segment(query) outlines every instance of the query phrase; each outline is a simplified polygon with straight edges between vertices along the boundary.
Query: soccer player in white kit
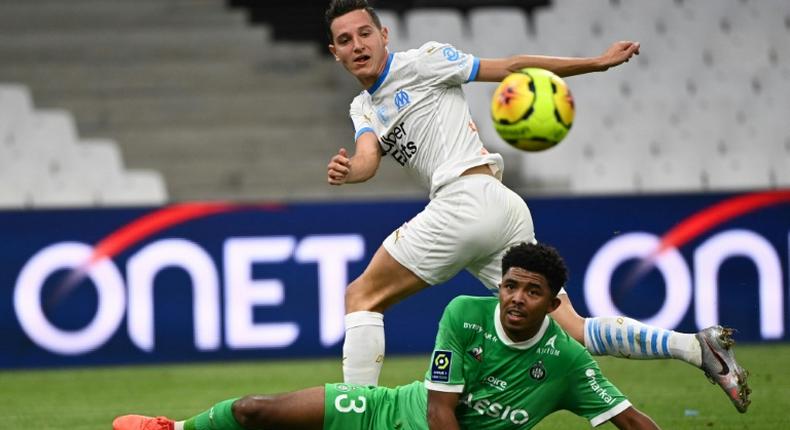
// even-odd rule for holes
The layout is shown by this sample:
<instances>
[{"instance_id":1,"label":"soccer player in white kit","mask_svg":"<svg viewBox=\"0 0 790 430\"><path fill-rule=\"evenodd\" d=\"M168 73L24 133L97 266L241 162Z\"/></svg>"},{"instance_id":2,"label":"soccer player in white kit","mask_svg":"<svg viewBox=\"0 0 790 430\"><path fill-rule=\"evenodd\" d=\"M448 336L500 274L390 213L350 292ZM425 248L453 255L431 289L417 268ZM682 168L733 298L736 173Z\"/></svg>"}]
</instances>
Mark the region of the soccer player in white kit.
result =
<instances>
[{"instance_id":1,"label":"soccer player in white kit","mask_svg":"<svg viewBox=\"0 0 790 430\"><path fill-rule=\"evenodd\" d=\"M384 356L383 313L389 306L431 285L443 283L465 268L494 293L501 278L501 259L506 250L519 242L536 242L531 215L525 201L501 183L503 160L501 155L486 152L471 117L461 85L471 81L497 82L525 66L548 69L562 77L605 70L623 63L639 53L640 43L628 41L615 42L599 57L577 58L522 55L497 59L481 59L443 43L429 42L416 49L395 53L387 51L388 32L365 0L333 0L326 13L331 53L365 88L351 103L350 114L355 130L355 149L353 157L342 147L328 164L328 183L335 186L365 181L374 176L383 157L411 170L430 192L430 202L423 211L391 233L376 252L364 272L348 286L346 293L345 340L343 351L343 370L345 382L367 385L376 385ZM719 384L739 411L745 412L749 402L745 371L735 362L729 330L716 326L691 335L645 325L626 317L583 318L576 313L563 290L560 307L553 314L555 321L593 354L643 359L654 358L678 358L703 369L710 379Z\"/></svg>"}]
</instances>

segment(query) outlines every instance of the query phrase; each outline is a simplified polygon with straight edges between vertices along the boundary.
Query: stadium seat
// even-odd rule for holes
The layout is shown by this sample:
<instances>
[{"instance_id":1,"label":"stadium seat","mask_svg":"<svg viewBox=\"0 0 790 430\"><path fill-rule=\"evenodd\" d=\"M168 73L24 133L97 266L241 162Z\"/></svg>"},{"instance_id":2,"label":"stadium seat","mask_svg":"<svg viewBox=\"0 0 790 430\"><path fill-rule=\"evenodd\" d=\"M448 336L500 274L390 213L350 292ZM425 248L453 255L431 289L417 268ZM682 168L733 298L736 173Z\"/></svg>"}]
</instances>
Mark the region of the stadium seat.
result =
<instances>
[{"instance_id":1,"label":"stadium seat","mask_svg":"<svg viewBox=\"0 0 790 430\"><path fill-rule=\"evenodd\" d=\"M599 158L595 157L577 164L576 172L571 178L571 190L578 194L630 194L636 192L636 166L627 159L618 159L610 157Z\"/></svg>"},{"instance_id":2,"label":"stadium seat","mask_svg":"<svg viewBox=\"0 0 790 430\"><path fill-rule=\"evenodd\" d=\"M147 170L137 169L126 171L122 176L107 184L99 190L98 200L100 205L107 206L161 205L168 201L167 192L163 178L158 172Z\"/></svg>"},{"instance_id":3,"label":"stadium seat","mask_svg":"<svg viewBox=\"0 0 790 430\"><path fill-rule=\"evenodd\" d=\"M739 152L732 151L727 153L707 157L704 162L704 169L706 176L706 181L708 189L720 191L725 190L742 190L765 189L773 187L769 158L765 154L743 151Z\"/></svg>"},{"instance_id":4,"label":"stadium seat","mask_svg":"<svg viewBox=\"0 0 790 430\"><path fill-rule=\"evenodd\" d=\"M532 44L530 29L528 19L523 10L515 7L487 7L472 9L469 14L469 21L472 33L472 39L474 44L473 53L480 57L499 57L524 53Z\"/></svg>"},{"instance_id":5,"label":"stadium seat","mask_svg":"<svg viewBox=\"0 0 790 430\"><path fill-rule=\"evenodd\" d=\"M770 159L773 185L778 188L786 188L790 189L790 150L784 157L774 157Z\"/></svg>"},{"instance_id":6,"label":"stadium seat","mask_svg":"<svg viewBox=\"0 0 790 430\"><path fill-rule=\"evenodd\" d=\"M407 36L405 27L402 22L401 16L397 13L395 11L383 9L377 9L377 13L383 26L387 27L389 30L389 47L391 52L395 52L409 49Z\"/></svg>"},{"instance_id":7,"label":"stadium seat","mask_svg":"<svg viewBox=\"0 0 790 430\"><path fill-rule=\"evenodd\" d=\"M26 192L21 188L13 185L9 182L2 180L2 176L0 173L0 210L15 209L20 209L26 206L29 202L29 198Z\"/></svg>"},{"instance_id":8,"label":"stadium seat","mask_svg":"<svg viewBox=\"0 0 790 430\"><path fill-rule=\"evenodd\" d=\"M32 114L32 104L30 94L28 88L22 85L0 84L0 144L14 144L15 134L26 127Z\"/></svg>"},{"instance_id":9,"label":"stadium seat","mask_svg":"<svg viewBox=\"0 0 790 430\"><path fill-rule=\"evenodd\" d=\"M470 40L467 35L462 15L458 10L446 8L438 9L417 9L406 11L405 20L408 36L408 43L411 48L416 48L429 41L435 41L449 43L463 51L468 51L471 46Z\"/></svg>"},{"instance_id":10,"label":"stadium seat","mask_svg":"<svg viewBox=\"0 0 790 430\"><path fill-rule=\"evenodd\" d=\"M29 126L19 132L16 144L25 150L40 152L43 157L53 157L75 145L77 140L77 133L74 118L68 111L52 109L50 110L37 110L33 113Z\"/></svg>"},{"instance_id":11,"label":"stadium seat","mask_svg":"<svg viewBox=\"0 0 790 430\"><path fill-rule=\"evenodd\" d=\"M106 139L88 139L81 141L55 161L64 172L87 187L97 189L123 175L123 165L119 148L114 141Z\"/></svg>"},{"instance_id":12,"label":"stadium seat","mask_svg":"<svg viewBox=\"0 0 790 430\"><path fill-rule=\"evenodd\" d=\"M703 189L703 176L699 161L694 158L680 156L677 154L672 153L656 156L652 159L640 165L637 173L639 189L644 192L653 193L698 192Z\"/></svg>"},{"instance_id":13,"label":"stadium seat","mask_svg":"<svg viewBox=\"0 0 790 430\"><path fill-rule=\"evenodd\" d=\"M96 202L96 190L88 187L79 180L67 174L63 176L52 176L43 181L40 181L30 192L31 203L38 208L82 207L87 207L94 206Z\"/></svg>"}]
</instances>

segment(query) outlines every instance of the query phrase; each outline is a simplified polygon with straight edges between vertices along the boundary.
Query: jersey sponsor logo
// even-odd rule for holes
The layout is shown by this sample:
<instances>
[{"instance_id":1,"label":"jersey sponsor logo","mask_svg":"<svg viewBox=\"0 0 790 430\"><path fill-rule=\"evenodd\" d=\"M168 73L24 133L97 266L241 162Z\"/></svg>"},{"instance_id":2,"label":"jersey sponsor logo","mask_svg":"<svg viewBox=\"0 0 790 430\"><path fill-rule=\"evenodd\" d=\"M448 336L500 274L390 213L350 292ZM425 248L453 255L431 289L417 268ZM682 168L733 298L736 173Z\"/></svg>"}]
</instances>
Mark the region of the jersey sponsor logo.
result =
<instances>
[{"instance_id":1,"label":"jersey sponsor logo","mask_svg":"<svg viewBox=\"0 0 790 430\"><path fill-rule=\"evenodd\" d=\"M462 327L465 329L474 331L474 332L483 334L485 339L494 342L498 342L498 338L495 334L489 333L484 331L483 327L476 323L464 322Z\"/></svg>"},{"instance_id":2,"label":"jersey sponsor logo","mask_svg":"<svg viewBox=\"0 0 790 430\"><path fill-rule=\"evenodd\" d=\"M535 362L530 368L529 373L533 380L539 381L543 380L546 376L546 370L544 366L542 361Z\"/></svg>"},{"instance_id":3,"label":"jersey sponsor logo","mask_svg":"<svg viewBox=\"0 0 790 430\"><path fill-rule=\"evenodd\" d=\"M497 376L490 375L483 380L485 384L497 389L497 390L502 391L506 390L508 384L507 381L498 378Z\"/></svg>"},{"instance_id":4,"label":"jersey sponsor logo","mask_svg":"<svg viewBox=\"0 0 790 430\"><path fill-rule=\"evenodd\" d=\"M555 345L555 343L557 335L556 334L550 338L544 345L546 347L556 348Z\"/></svg>"},{"instance_id":5,"label":"jersey sponsor logo","mask_svg":"<svg viewBox=\"0 0 790 430\"><path fill-rule=\"evenodd\" d=\"M482 416L483 415L509 422L516 425L521 425L525 423L529 420L529 414L526 410L518 408L514 408L510 405L506 405L496 402L492 402L488 399L475 400L472 393L461 397L460 403L473 410Z\"/></svg>"},{"instance_id":6,"label":"jersey sponsor logo","mask_svg":"<svg viewBox=\"0 0 790 430\"><path fill-rule=\"evenodd\" d=\"M537 352L544 355L559 356L561 351L555 347L555 343L557 335L555 335L549 338L543 346L537 349Z\"/></svg>"},{"instance_id":7,"label":"jersey sponsor logo","mask_svg":"<svg viewBox=\"0 0 790 430\"><path fill-rule=\"evenodd\" d=\"M340 391L341 392L347 392L351 390L351 387L348 385L344 383L340 383L335 385L336 390Z\"/></svg>"},{"instance_id":8,"label":"jersey sponsor logo","mask_svg":"<svg viewBox=\"0 0 790 430\"><path fill-rule=\"evenodd\" d=\"M376 114L379 120L382 124L386 124L389 123L390 119L391 119L388 112L387 111L386 106L381 106L376 109Z\"/></svg>"},{"instance_id":9,"label":"jersey sponsor logo","mask_svg":"<svg viewBox=\"0 0 790 430\"><path fill-rule=\"evenodd\" d=\"M430 380L434 382L449 382L450 376L450 371L452 360L453 351L439 350L434 351L431 367L431 371Z\"/></svg>"},{"instance_id":10,"label":"jersey sponsor logo","mask_svg":"<svg viewBox=\"0 0 790 430\"><path fill-rule=\"evenodd\" d=\"M453 61L457 61L460 57L460 53L455 49L451 47L445 47L442 51L442 53L447 60L453 62Z\"/></svg>"},{"instance_id":11,"label":"jersey sponsor logo","mask_svg":"<svg viewBox=\"0 0 790 430\"><path fill-rule=\"evenodd\" d=\"M596 377L596 372L593 368L589 368L585 370L585 374L588 379L588 384L594 393L598 395L606 404L610 405L614 402L615 398L610 394L597 382Z\"/></svg>"},{"instance_id":12,"label":"jersey sponsor logo","mask_svg":"<svg viewBox=\"0 0 790 430\"><path fill-rule=\"evenodd\" d=\"M412 141L408 141L407 134L404 121L397 125L387 134L380 137L379 141L384 155L391 155L401 166L405 166L406 164L417 151L417 145Z\"/></svg>"},{"instance_id":13,"label":"jersey sponsor logo","mask_svg":"<svg viewBox=\"0 0 790 430\"><path fill-rule=\"evenodd\" d=\"M399 112L405 107L411 103L410 95L406 91L401 89L395 93L394 98L394 102L396 107Z\"/></svg>"},{"instance_id":14,"label":"jersey sponsor logo","mask_svg":"<svg viewBox=\"0 0 790 430\"><path fill-rule=\"evenodd\" d=\"M481 362L482 362L482 358L483 350L482 346L477 346L471 350L467 351L469 355L473 357L476 361Z\"/></svg>"}]
</instances>

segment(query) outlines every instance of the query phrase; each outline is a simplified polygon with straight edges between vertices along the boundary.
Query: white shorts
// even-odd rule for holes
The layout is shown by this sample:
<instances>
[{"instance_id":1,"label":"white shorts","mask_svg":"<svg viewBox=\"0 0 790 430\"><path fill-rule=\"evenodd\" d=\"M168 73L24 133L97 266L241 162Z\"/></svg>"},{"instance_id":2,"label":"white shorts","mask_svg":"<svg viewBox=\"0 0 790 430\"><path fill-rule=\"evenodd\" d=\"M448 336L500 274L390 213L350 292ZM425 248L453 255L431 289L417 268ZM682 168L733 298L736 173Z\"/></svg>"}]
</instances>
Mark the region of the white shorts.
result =
<instances>
[{"instance_id":1,"label":"white shorts","mask_svg":"<svg viewBox=\"0 0 790 430\"><path fill-rule=\"evenodd\" d=\"M522 242L535 243L534 227L529 209L523 199L495 178L487 175L470 175L462 177L440 188L425 209L393 232L383 242L384 247L394 259L431 286L447 281L465 268L485 285L492 292L496 293L501 279L501 263L503 255L510 247Z\"/></svg>"}]
</instances>

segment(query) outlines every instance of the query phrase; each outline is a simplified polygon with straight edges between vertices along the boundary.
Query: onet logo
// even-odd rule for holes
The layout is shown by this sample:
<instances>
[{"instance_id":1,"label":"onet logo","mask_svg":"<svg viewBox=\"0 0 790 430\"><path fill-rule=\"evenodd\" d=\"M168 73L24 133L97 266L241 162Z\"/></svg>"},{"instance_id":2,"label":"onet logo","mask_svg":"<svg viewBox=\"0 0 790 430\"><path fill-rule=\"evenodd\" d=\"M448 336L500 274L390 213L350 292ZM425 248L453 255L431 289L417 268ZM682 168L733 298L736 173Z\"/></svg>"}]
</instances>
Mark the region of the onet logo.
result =
<instances>
[{"instance_id":1,"label":"onet logo","mask_svg":"<svg viewBox=\"0 0 790 430\"><path fill-rule=\"evenodd\" d=\"M207 216L243 210L286 210L281 206L251 206L220 203L185 203L164 208L143 216L116 230L93 246L80 242L59 242L41 249L26 262L17 277L13 300L15 312L21 328L32 341L45 350L64 355L79 355L95 350L108 342L125 322L131 342L142 351L154 352L154 285L158 273L174 267L188 275L192 293L195 348L200 351L214 351L224 344L231 349L267 349L288 347L296 341L301 331L299 321L257 322L253 316L255 308L283 306L286 294L285 282L277 278L262 279L253 275L253 267L262 264L284 264L290 261L316 269L318 284L318 330L321 343L325 348L336 344L343 337L344 293L348 281L347 264L364 258L364 239L358 234L309 235L299 238L290 235L242 237L226 237L219 260L215 260L199 243L183 238L170 238L148 241L128 257L123 273L113 258L133 246L168 228ZM66 297L75 287L88 278L97 295L96 308L90 323L76 330L66 330L51 322L47 309ZM42 300L47 279L64 269L69 271L65 281L55 285L48 300Z\"/></svg>"},{"instance_id":2,"label":"onet logo","mask_svg":"<svg viewBox=\"0 0 790 430\"><path fill-rule=\"evenodd\" d=\"M628 261L639 260L637 267L626 276L622 291L632 288L653 269L658 269L664 280L666 293L663 304L656 314L643 320L648 324L669 328L678 327L694 301L694 314L697 327L702 328L719 323L718 306L718 273L722 265L731 257L744 257L752 261L757 270L756 284L760 299L760 328L763 339L778 339L784 335L783 284L782 264L779 253L767 239L753 231L742 229L730 229L715 233L694 248L691 269L678 249L733 219L772 206L790 203L790 190L746 194L729 198L689 216L660 237L646 232L632 232L618 235L601 246L588 265L584 282L584 297L589 310L594 316L626 314L617 308L612 297L612 279L616 270Z\"/></svg>"}]
</instances>

